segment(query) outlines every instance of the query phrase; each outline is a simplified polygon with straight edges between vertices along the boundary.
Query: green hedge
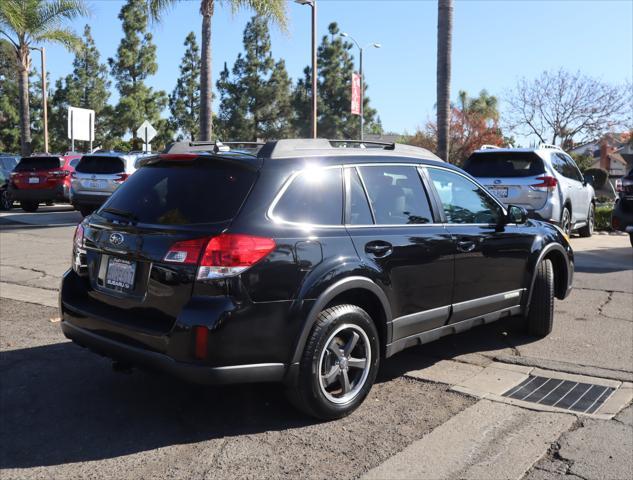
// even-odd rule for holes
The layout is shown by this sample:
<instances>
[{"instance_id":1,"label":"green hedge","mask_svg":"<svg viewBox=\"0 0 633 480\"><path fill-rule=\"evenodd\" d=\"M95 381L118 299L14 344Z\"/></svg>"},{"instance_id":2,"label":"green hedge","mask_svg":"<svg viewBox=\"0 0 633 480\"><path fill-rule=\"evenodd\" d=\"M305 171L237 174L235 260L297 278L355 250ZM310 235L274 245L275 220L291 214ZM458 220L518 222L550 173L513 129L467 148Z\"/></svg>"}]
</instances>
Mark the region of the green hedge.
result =
<instances>
[{"instance_id":1,"label":"green hedge","mask_svg":"<svg viewBox=\"0 0 633 480\"><path fill-rule=\"evenodd\" d=\"M598 206L595 210L595 229L599 231L611 231L611 217L613 210L613 206Z\"/></svg>"}]
</instances>

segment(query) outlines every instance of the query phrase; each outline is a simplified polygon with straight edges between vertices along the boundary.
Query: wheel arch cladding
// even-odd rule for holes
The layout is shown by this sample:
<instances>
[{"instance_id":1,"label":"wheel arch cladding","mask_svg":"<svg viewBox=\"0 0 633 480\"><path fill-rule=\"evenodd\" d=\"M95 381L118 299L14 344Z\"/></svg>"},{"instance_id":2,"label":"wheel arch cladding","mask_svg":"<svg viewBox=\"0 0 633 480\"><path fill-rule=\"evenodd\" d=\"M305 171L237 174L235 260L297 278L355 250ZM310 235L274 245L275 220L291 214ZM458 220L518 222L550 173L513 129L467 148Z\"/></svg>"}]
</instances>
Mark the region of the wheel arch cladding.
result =
<instances>
[{"instance_id":1,"label":"wheel arch cladding","mask_svg":"<svg viewBox=\"0 0 633 480\"><path fill-rule=\"evenodd\" d=\"M365 277L354 276L342 279L330 286L319 296L308 314L298 339L292 359L292 363L299 362L309 334L320 312L326 308L341 304L354 304L366 311L374 322L378 331L382 351L390 340L391 318L391 309L385 294L379 286L371 280Z\"/></svg>"},{"instance_id":2,"label":"wheel arch cladding","mask_svg":"<svg viewBox=\"0 0 633 480\"><path fill-rule=\"evenodd\" d=\"M567 287L569 279L569 267L567 262L567 258L564 247L557 243L550 243L543 248L531 269L530 282L528 285L528 297L525 305L528 309L531 300L533 289L537 274L538 266L543 260L547 259L551 261L553 269L554 279L554 291L556 298L563 299L567 292Z\"/></svg>"}]
</instances>

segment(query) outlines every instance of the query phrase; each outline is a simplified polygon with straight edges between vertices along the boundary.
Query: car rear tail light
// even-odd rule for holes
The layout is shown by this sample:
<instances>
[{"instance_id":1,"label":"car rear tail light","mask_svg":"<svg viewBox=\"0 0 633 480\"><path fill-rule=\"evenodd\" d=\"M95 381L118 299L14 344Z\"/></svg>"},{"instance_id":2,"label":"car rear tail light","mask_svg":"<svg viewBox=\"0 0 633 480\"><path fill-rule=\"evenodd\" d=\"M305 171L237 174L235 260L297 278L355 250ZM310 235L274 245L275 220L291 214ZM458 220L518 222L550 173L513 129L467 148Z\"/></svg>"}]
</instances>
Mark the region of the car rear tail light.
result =
<instances>
[{"instance_id":1,"label":"car rear tail light","mask_svg":"<svg viewBox=\"0 0 633 480\"><path fill-rule=\"evenodd\" d=\"M73 270L78 274L81 275L85 274L87 270L86 253L84 248L85 244L84 239L84 228L82 224L79 224L76 228L74 235L73 243L72 256L72 261L71 261Z\"/></svg>"},{"instance_id":2,"label":"car rear tail light","mask_svg":"<svg viewBox=\"0 0 633 480\"><path fill-rule=\"evenodd\" d=\"M535 189L550 190L554 189L558 185L558 181L555 177L549 176L542 176L535 178L541 182L539 183L530 185Z\"/></svg>"},{"instance_id":3,"label":"car rear tail light","mask_svg":"<svg viewBox=\"0 0 633 480\"><path fill-rule=\"evenodd\" d=\"M122 174L118 174L117 178L114 181L117 183L121 183L125 181L129 176L127 173L120 173Z\"/></svg>"},{"instance_id":4,"label":"car rear tail light","mask_svg":"<svg viewBox=\"0 0 633 480\"><path fill-rule=\"evenodd\" d=\"M612 216L611 223L612 229L616 231L619 231L621 228L621 224L619 218Z\"/></svg>"},{"instance_id":5,"label":"car rear tail light","mask_svg":"<svg viewBox=\"0 0 633 480\"><path fill-rule=\"evenodd\" d=\"M270 254L276 247L275 241L269 238L240 234L229 234L225 233L214 237L190 240L178 242L171 247L164 258L165 262L184 264L198 264L197 279L201 280L230 277L241 273Z\"/></svg>"},{"instance_id":6,"label":"car rear tail light","mask_svg":"<svg viewBox=\"0 0 633 480\"><path fill-rule=\"evenodd\" d=\"M622 179L616 179L615 182L615 187L617 192L619 193L623 191L623 188Z\"/></svg>"},{"instance_id":7,"label":"car rear tail light","mask_svg":"<svg viewBox=\"0 0 633 480\"><path fill-rule=\"evenodd\" d=\"M201 360L207 358L208 342L208 328L204 326L195 326L194 329L195 345L194 354L195 358Z\"/></svg>"},{"instance_id":8,"label":"car rear tail light","mask_svg":"<svg viewBox=\"0 0 633 480\"><path fill-rule=\"evenodd\" d=\"M73 245L76 247L82 248L84 245L84 229L82 224L79 224L76 228L74 235Z\"/></svg>"},{"instance_id":9,"label":"car rear tail light","mask_svg":"<svg viewBox=\"0 0 633 480\"><path fill-rule=\"evenodd\" d=\"M197 239L178 242L172 246L164 257L164 261L183 264L192 264L197 265L201 252L208 240L206 237L202 239Z\"/></svg>"}]
</instances>

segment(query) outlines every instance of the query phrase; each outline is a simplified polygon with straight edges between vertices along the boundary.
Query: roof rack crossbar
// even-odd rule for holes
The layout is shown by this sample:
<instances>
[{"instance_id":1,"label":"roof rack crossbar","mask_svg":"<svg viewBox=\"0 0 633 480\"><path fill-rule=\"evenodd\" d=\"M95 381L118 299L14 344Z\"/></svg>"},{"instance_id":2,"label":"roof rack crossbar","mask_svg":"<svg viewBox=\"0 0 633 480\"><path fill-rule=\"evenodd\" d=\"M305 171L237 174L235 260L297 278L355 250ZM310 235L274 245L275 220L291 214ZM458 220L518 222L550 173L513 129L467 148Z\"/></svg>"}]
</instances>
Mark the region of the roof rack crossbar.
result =
<instances>
[{"instance_id":1,"label":"roof rack crossbar","mask_svg":"<svg viewBox=\"0 0 633 480\"><path fill-rule=\"evenodd\" d=\"M562 148L558 146L551 144L544 143L540 143L539 146L539 148L545 149L549 149L562 150Z\"/></svg>"},{"instance_id":2,"label":"roof rack crossbar","mask_svg":"<svg viewBox=\"0 0 633 480\"><path fill-rule=\"evenodd\" d=\"M502 148L496 145L486 144L483 145L481 145L480 150L496 149L500 149Z\"/></svg>"}]
</instances>

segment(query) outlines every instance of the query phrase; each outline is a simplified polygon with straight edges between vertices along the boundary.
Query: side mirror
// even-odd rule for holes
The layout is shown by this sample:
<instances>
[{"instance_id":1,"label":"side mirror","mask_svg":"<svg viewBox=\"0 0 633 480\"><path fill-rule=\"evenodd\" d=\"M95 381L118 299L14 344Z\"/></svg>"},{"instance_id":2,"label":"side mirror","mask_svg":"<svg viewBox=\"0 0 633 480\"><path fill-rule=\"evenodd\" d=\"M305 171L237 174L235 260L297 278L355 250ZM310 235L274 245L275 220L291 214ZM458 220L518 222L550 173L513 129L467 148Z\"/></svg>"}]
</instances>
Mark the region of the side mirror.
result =
<instances>
[{"instance_id":1,"label":"side mirror","mask_svg":"<svg viewBox=\"0 0 633 480\"><path fill-rule=\"evenodd\" d=\"M513 205L509 205L507 210L506 223L524 224L527 222L528 216L527 210L525 208Z\"/></svg>"},{"instance_id":2,"label":"side mirror","mask_svg":"<svg viewBox=\"0 0 633 480\"><path fill-rule=\"evenodd\" d=\"M584 183L586 185L588 184L593 186L595 180L593 175L583 175Z\"/></svg>"}]
</instances>

